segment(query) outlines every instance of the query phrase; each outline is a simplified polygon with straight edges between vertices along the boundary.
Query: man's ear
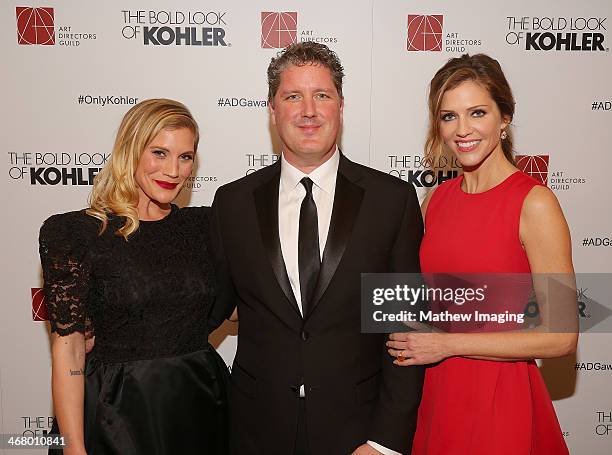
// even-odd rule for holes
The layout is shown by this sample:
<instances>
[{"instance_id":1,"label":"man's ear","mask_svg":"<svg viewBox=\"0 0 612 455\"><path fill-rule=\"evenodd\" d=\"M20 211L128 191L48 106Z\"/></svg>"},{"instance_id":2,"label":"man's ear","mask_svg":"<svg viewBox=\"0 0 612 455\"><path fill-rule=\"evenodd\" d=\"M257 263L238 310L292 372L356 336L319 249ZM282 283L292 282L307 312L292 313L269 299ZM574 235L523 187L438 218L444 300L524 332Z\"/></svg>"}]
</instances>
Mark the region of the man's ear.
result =
<instances>
[{"instance_id":1,"label":"man's ear","mask_svg":"<svg viewBox=\"0 0 612 455\"><path fill-rule=\"evenodd\" d=\"M274 112L273 100L269 100L268 103L268 109L270 116L271 121L274 126L276 126L275 111Z\"/></svg>"}]
</instances>

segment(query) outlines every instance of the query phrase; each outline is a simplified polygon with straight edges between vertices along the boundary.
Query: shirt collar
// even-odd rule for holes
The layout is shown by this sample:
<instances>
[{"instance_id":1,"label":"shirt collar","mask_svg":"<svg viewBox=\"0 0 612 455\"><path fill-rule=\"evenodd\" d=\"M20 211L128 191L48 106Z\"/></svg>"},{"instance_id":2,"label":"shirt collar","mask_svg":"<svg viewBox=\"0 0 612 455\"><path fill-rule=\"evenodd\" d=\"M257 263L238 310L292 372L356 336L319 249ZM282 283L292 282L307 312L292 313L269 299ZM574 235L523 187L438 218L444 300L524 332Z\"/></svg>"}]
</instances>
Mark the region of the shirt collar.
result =
<instances>
[{"instance_id":1,"label":"shirt collar","mask_svg":"<svg viewBox=\"0 0 612 455\"><path fill-rule=\"evenodd\" d=\"M333 194L335 187L336 174L339 166L340 156L337 145L334 153L329 159L309 174L306 174L292 165L285 159L284 155L281 156L281 190L291 191L299 185L302 178L307 176L312 180L315 185L328 194Z\"/></svg>"}]
</instances>

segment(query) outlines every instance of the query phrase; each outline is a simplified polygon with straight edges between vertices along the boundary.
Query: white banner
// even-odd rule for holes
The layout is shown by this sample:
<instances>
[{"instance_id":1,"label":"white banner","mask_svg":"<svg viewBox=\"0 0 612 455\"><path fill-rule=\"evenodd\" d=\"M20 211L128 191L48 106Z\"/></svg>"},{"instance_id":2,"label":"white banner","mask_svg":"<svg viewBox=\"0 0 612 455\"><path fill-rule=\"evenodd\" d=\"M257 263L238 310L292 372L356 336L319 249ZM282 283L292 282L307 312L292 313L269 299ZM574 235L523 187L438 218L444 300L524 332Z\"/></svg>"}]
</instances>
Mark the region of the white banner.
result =
<instances>
[{"instance_id":1,"label":"white banner","mask_svg":"<svg viewBox=\"0 0 612 455\"><path fill-rule=\"evenodd\" d=\"M0 230L2 242L3 317L0 323L0 432L39 436L51 428L49 331L37 293L42 284L37 241L39 226L51 214L84 208L93 177L108 159L115 133L123 114L136 102L156 96L180 100L190 108L201 126L202 137L195 175L179 201L181 205L209 205L219 186L274 162L279 142L268 119L266 71L270 58L289 42L311 40L327 44L339 54L345 69L345 105L341 148L350 158L412 182L422 194L441 180L457 175L451 171L426 172L421 161L427 118L426 96L428 84L435 71L450 58L465 53L486 53L499 60L513 89L517 103L514 123L516 152L522 165L556 192L572 231L575 269L580 272L611 272L612 216L607 208L612 138L612 92L610 83L612 71L612 4L608 0L487 2L371 0L311 1L134 1L112 2L38 0L22 3L4 2L0 8L0 46L3 62L0 77L4 103L0 130L1 190L5 212ZM541 362L541 369L554 402L568 446L573 454L608 454L612 445L611 334L583 334L576 356ZM211 337L229 364L235 349L236 327L228 323ZM39 450L22 450L23 455L44 453ZM580 317L589 318L588 306Z\"/></svg>"}]
</instances>

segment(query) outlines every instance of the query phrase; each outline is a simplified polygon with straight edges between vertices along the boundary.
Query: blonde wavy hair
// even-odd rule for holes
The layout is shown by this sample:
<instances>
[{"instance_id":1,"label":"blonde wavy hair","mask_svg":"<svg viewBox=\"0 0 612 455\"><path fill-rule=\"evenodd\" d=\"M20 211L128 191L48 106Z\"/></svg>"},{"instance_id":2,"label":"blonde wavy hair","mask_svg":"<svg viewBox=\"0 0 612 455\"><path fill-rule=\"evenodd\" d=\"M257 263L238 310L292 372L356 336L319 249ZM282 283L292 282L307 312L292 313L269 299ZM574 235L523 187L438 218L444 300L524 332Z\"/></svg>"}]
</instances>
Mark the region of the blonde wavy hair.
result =
<instances>
[{"instance_id":1,"label":"blonde wavy hair","mask_svg":"<svg viewBox=\"0 0 612 455\"><path fill-rule=\"evenodd\" d=\"M448 157L452 155L440 137L440 111L443 96L446 92L455 88L463 82L472 81L486 89L498 107L502 117L512 122L515 111L515 101L509 84L498 61L485 54L479 54L471 55L465 54L460 57L450 59L435 75L430 83L428 102L429 114L429 126L425 146L425 160L428 165L433 168L442 156ZM504 155L509 162L514 164L513 149L513 134L509 123L505 130L508 135L501 142Z\"/></svg>"},{"instance_id":2,"label":"blonde wavy hair","mask_svg":"<svg viewBox=\"0 0 612 455\"><path fill-rule=\"evenodd\" d=\"M110 159L94 180L92 191L89 198L89 207L86 211L87 214L101 221L100 235L104 232L108 225L109 215L125 217L125 224L114 233L119 236L123 236L125 240L139 228L139 221L137 207L139 198L138 187L134 176L142 153L161 130L187 128L195 135L194 153L197 149L199 138L198 126L191 113L182 103L168 99L149 99L136 104L126 113L119 127Z\"/></svg>"}]
</instances>

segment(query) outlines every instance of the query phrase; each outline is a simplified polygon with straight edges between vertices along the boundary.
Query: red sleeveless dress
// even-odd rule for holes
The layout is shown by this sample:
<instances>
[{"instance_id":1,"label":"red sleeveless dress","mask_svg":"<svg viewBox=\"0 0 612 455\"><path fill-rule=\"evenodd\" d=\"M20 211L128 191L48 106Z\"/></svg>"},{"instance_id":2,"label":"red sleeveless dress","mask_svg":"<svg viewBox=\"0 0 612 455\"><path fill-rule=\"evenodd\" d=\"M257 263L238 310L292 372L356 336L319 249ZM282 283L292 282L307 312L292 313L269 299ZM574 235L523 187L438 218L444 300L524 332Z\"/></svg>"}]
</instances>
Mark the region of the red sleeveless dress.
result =
<instances>
[{"instance_id":1,"label":"red sleeveless dress","mask_svg":"<svg viewBox=\"0 0 612 455\"><path fill-rule=\"evenodd\" d=\"M419 455L554 455L569 453L545 384L534 361L501 362L460 358L447 359L427 369L424 384L412 454ZM426 214L425 235L420 249L421 267L423 273L530 273L530 267L519 237L520 214L524 200L530 190L539 183L518 170L498 185L483 193L467 194L461 188L463 176L448 181L439 186L431 197Z\"/></svg>"}]
</instances>

